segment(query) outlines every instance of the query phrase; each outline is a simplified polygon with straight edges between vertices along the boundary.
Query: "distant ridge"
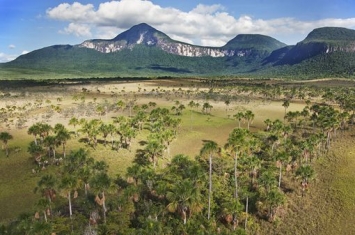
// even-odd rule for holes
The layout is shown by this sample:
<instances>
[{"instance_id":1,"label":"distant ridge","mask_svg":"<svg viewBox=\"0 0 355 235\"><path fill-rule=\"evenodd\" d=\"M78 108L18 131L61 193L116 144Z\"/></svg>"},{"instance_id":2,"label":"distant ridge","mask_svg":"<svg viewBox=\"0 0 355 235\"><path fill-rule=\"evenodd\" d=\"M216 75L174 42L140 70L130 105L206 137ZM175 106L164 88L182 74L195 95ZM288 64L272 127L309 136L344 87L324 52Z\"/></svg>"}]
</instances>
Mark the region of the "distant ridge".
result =
<instances>
[{"instance_id":1,"label":"distant ridge","mask_svg":"<svg viewBox=\"0 0 355 235\"><path fill-rule=\"evenodd\" d=\"M288 77L311 78L324 76L347 77L353 77L355 72L355 30L335 27L326 27L315 29L309 33L305 39L293 46L289 46L269 36L257 34L239 34L221 47L209 47L194 45L171 39L169 36L145 23L141 23L132 27L111 39L91 39L77 45L56 45L36 50L21 56L11 62L0 64L0 79L13 78L28 78L49 76L54 77L106 77L129 76L221 76Z\"/></svg>"}]
</instances>

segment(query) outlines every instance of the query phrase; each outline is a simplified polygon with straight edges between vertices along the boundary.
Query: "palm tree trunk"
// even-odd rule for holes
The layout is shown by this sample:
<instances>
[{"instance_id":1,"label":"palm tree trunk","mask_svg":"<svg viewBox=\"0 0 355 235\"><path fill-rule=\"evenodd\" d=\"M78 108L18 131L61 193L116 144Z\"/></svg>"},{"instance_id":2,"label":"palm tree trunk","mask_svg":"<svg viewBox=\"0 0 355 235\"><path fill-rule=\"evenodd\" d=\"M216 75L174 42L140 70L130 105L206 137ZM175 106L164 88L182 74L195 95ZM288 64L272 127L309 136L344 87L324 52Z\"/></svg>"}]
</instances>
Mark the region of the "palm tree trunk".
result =
<instances>
[{"instance_id":1,"label":"palm tree trunk","mask_svg":"<svg viewBox=\"0 0 355 235\"><path fill-rule=\"evenodd\" d=\"M246 210L245 211L246 213L245 224L244 226L245 228L244 227L245 231L247 231L247 227L248 215L248 211L249 201L249 197L247 197L246 200Z\"/></svg>"},{"instance_id":2,"label":"palm tree trunk","mask_svg":"<svg viewBox=\"0 0 355 235\"><path fill-rule=\"evenodd\" d=\"M8 146L6 143L5 145L6 157L9 157L9 153Z\"/></svg>"},{"instance_id":3,"label":"palm tree trunk","mask_svg":"<svg viewBox=\"0 0 355 235\"><path fill-rule=\"evenodd\" d=\"M209 188L208 205L208 220L210 219L211 209L211 202L212 186L212 154L210 154L209 161Z\"/></svg>"},{"instance_id":4,"label":"palm tree trunk","mask_svg":"<svg viewBox=\"0 0 355 235\"><path fill-rule=\"evenodd\" d=\"M281 185L282 173L282 162L280 162L279 176L278 188L279 186L279 189Z\"/></svg>"},{"instance_id":5,"label":"palm tree trunk","mask_svg":"<svg viewBox=\"0 0 355 235\"><path fill-rule=\"evenodd\" d=\"M69 190L68 194L69 208L70 218L72 218L72 210L71 197L71 193Z\"/></svg>"},{"instance_id":6,"label":"palm tree trunk","mask_svg":"<svg viewBox=\"0 0 355 235\"><path fill-rule=\"evenodd\" d=\"M63 156L65 159L66 155L66 147L64 143L63 144Z\"/></svg>"},{"instance_id":7,"label":"palm tree trunk","mask_svg":"<svg viewBox=\"0 0 355 235\"><path fill-rule=\"evenodd\" d=\"M234 173L235 175L235 198L238 199L238 185L237 174L238 176L237 167L237 163L238 165L237 158L237 152L235 155Z\"/></svg>"},{"instance_id":8,"label":"palm tree trunk","mask_svg":"<svg viewBox=\"0 0 355 235\"><path fill-rule=\"evenodd\" d=\"M45 222L48 222L46 212L45 210L43 211Z\"/></svg>"},{"instance_id":9,"label":"palm tree trunk","mask_svg":"<svg viewBox=\"0 0 355 235\"><path fill-rule=\"evenodd\" d=\"M102 204L103 208L104 222L105 225L106 223L106 213L107 209L105 203L105 196L104 192L102 192L103 206Z\"/></svg>"}]
</instances>

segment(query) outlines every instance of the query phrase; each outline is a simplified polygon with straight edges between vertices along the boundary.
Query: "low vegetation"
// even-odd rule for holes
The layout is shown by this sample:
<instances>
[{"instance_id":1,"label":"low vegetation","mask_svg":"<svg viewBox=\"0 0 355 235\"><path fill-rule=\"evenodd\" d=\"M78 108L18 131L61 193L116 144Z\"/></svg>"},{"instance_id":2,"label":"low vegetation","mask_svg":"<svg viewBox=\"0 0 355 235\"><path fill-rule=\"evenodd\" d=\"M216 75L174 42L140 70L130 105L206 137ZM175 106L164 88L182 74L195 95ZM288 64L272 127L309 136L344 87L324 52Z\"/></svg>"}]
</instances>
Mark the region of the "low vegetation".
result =
<instances>
[{"instance_id":1,"label":"low vegetation","mask_svg":"<svg viewBox=\"0 0 355 235\"><path fill-rule=\"evenodd\" d=\"M341 144L338 140L344 137L349 145L344 146L350 151L355 108L353 82L343 80L345 86L337 87L333 80L304 84L298 82L287 83L271 80L177 80L154 80L134 82L114 82L55 86L51 85L18 88L1 91L0 117L3 124L0 136L4 151L0 153L1 169L6 175L0 183L2 190L0 197L1 208L5 208L0 216L2 223L0 234L190 234L194 233L209 234L287 234L292 228L292 234L332 234L320 228L341 207L340 213L348 213L349 204L353 197L347 194L348 182L352 182L350 167L346 168L349 174L343 174L340 167L351 162L350 154L345 157L336 156ZM312 211L322 220L311 227L305 213L310 213L316 202L325 207L328 202L333 203L326 215L321 213L321 208ZM327 186L344 191L343 197L328 191ZM307 228L298 228L291 222L294 218ZM335 177L347 181L334 180L329 176L329 170ZM353 225L341 231L353 231ZM341 222L343 217L339 215L339 227Z\"/></svg>"}]
</instances>

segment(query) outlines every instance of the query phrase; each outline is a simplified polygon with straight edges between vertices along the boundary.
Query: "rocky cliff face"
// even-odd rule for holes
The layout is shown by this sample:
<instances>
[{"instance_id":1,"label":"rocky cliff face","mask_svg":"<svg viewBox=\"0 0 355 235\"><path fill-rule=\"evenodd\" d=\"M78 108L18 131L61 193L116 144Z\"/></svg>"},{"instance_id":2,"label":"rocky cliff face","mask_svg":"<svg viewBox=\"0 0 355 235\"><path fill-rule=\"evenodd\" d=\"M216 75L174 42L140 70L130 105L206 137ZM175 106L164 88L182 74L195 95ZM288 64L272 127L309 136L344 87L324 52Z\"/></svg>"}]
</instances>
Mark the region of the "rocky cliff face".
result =
<instances>
[{"instance_id":1,"label":"rocky cliff face","mask_svg":"<svg viewBox=\"0 0 355 235\"><path fill-rule=\"evenodd\" d=\"M179 42L174 42L167 40L157 38L156 40L150 40L145 43L148 46L152 46L161 48L165 52L182 56L195 57L209 56L214 57L221 57L238 55L239 56L243 56L247 54L247 51L239 50L239 51L208 47L201 47L187 44ZM141 44L145 41L144 34L142 34L140 39L134 44L130 44L125 41L98 40L92 40L86 41L78 45L80 47L84 47L96 50L103 53L110 53L119 51L125 49L131 49L135 46Z\"/></svg>"},{"instance_id":2,"label":"rocky cliff face","mask_svg":"<svg viewBox=\"0 0 355 235\"><path fill-rule=\"evenodd\" d=\"M247 56L253 53L256 49L252 47L238 48L234 48L230 46L218 47L205 47L193 45L173 40L165 34L155 29L148 25L143 23L135 26L119 35L113 39L109 40L88 40L76 46L93 49L103 53L110 53L119 51L125 49L131 49L137 45L143 44L150 47L157 47L166 52L169 53L181 56L194 57L202 57L206 56L215 57L227 57L236 56L240 57ZM251 40L253 40L261 35L249 35ZM280 44L281 46L285 44Z\"/></svg>"}]
</instances>

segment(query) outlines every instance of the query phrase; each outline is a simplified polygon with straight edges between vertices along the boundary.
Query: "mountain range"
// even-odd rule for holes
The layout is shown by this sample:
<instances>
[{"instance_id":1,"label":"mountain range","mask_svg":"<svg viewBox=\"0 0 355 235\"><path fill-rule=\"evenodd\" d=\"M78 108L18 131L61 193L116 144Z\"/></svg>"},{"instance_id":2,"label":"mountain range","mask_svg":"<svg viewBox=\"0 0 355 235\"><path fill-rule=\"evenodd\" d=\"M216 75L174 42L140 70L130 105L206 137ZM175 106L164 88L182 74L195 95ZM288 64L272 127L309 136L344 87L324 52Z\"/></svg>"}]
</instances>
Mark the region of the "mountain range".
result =
<instances>
[{"instance_id":1,"label":"mountain range","mask_svg":"<svg viewBox=\"0 0 355 235\"><path fill-rule=\"evenodd\" d=\"M111 40L96 39L88 40L76 45L56 45L36 50L21 56L10 62L0 64L0 79L23 78L67 78L80 77L84 78L93 77L123 77L142 76L146 77L167 76L230 76L311 78L318 77L353 77L355 73L355 30L335 27L326 27L315 29L303 40L295 45L289 46L271 37L258 34L239 34L221 47L208 47L194 45L175 40L145 23L141 23L120 34Z\"/></svg>"}]
</instances>

